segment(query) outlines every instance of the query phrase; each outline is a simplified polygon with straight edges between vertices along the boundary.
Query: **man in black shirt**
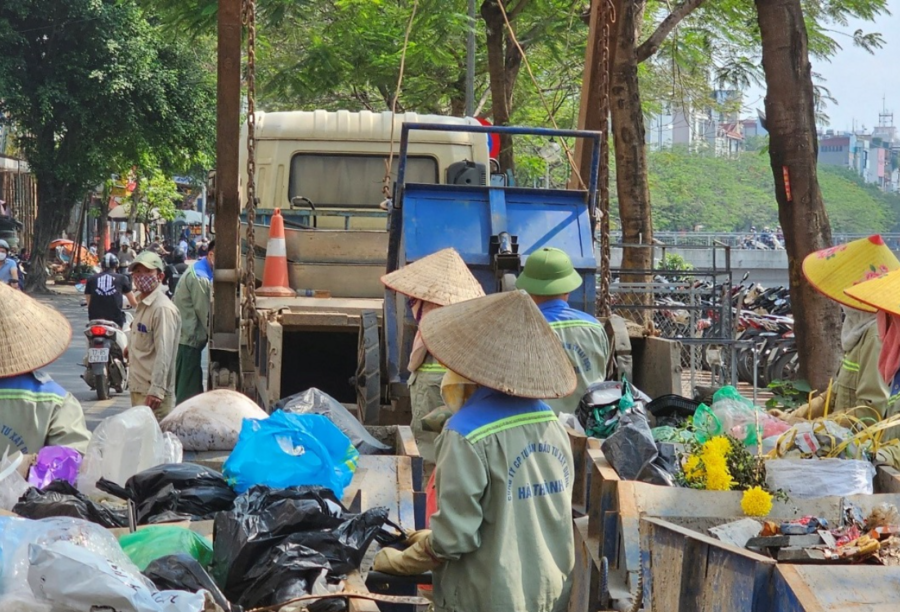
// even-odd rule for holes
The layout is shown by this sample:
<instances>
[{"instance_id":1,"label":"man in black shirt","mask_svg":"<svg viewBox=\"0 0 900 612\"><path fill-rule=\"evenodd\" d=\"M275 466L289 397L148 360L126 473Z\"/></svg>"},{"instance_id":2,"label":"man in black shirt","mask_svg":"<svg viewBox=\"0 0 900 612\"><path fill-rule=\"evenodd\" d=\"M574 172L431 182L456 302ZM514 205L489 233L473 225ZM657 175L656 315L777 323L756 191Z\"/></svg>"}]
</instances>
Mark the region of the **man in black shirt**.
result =
<instances>
[{"instance_id":1,"label":"man in black shirt","mask_svg":"<svg viewBox=\"0 0 900 612\"><path fill-rule=\"evenodd\" d=\"M88 307L88 314L89 320L101 319L115 322L120 328L124 327L126 320L123 310L123 295L134 308L138 304L132 291L131 282L128 276L116 272L119 264L118 259L111 253L106 253L101 261L103 271L91 277L86 283L85 296Z\"/></svg>"}]
</instances>

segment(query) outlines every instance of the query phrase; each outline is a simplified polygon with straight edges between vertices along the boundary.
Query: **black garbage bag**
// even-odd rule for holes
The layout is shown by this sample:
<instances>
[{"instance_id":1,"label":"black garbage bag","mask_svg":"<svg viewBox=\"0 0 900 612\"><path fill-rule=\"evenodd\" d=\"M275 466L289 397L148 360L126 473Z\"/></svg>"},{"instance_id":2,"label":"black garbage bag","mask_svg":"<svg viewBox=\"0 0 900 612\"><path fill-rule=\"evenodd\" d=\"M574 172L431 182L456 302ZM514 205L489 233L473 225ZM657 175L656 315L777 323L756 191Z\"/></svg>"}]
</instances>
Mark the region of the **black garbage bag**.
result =
<instances>
[{"instance_id":1,"label":"black garbage bag","mask_svg":"<svg viewBox=\"0 0 900 612\"><path fill-rule=\"evenodd\" d=\"M86 520L108 528L126 527L128 525L127 510L110 508L94 502L77 490L66 481L58 480L51 483L42 490L35 488L28 489L11 511L18 515L30 519L40 519L54 517L70 517Z\"/></svg>"},{"instance_id":2,"label":"black garbage bag","mask_svg":"<svg viewBox=\"0 0 900 612\"><path fill-rule=\"evenodd\" d=\"M98 488L112 495L134 501L137 507L137 520L139 524L166 522L174 520L203 520L212 518L217 512L232 509L236 494L219 472L197 464L181 463L159 465L143 471L129 478L124 487L102 478L97 484Z\"/></svg>"},{"instance_id":3,"label":"black garbage bag","mask_svg":"<svg viewBox=\"0 0 900 612\"><path fill-rule=\"evenodd\" d=\"M394 543L399 539L383 528L387 524L394 524L389 521L387 508L376 507L351 518L334 529L313 531L303 531L290 536L291 540L322 553L329 562L334 576L343 576L359 568L368 547L376 539L384 545Z\"/></svg>"},{"instance_id":4,"label":"black garbage bag","mask_svg":"<svg viewBox=\"0 0 900 612\"><path fill-rule=\"evenodd\" d=\"M668 472L666 466L671 463L674 468L674 447L665 449L665 456L660 460L660 450L652 434L646 417L642 412L630 411L621 414L616 430L601 445L601 449L609 463L623 480L634 480L668 486L674 486L673 472Z\"/></svg>"},{"instance_id":5,"label":"black garbage bag","mask_svg":"<svg viewBox=\"0 0 900 612\"><path fill-rule=\"evenodd\" d=\"M276 545L268 549L250 568L241 581L229 585L227 593L235 598L240 605L249 609L277 604L312 593L313 584L318 580L324 580L331 567L323 554L292 541L295 536L289 536Z\"/></svg>"},{"instance_id":6,"label":"black garbage bag","mask_svg":"<svg viewBox=\"0 0 900 612\"><path fill-rule=\"evenodd\" d=\"M142 573L160 590L180 590L194 593L204 590L210 593L218 605L226 612L241 612L240 606L230 604L211 577L195 558L186 553L180 553L162 557L151 562Z\"/></svg>"},{"instance_id":7,"label":"black garbage bag","mask_svg":"<svg viewBox=\"0 0 900 612\"><path fill-rule=\"evenodd\" d=\"M247 573L255 562L268 549L292 533L333 528L343 524L345 511L329 488L305 486L282 489L272 489L258 484L236 498L233 511L219 513L214 520L214 545L213 576L222 587L239 582Z\"/></svg>"},{"instance_id":8,"label":"black garbage bag","mask_svg":"<svg viewBox=\"0 0 900 612\"><path fill-rule=\"evenodd\" d=\"M323 556L329 579L341 577L358 568L369 545L376 539L383 544L394 543L403 536L384 527L390 524L387 508L374 508L358 515L348 515L328 489L320 487L297 487L273 491L263 486L256 486L237 498L233 511L220 513L215 519L212 574L227 596L237 595L238 601L247 587L248 576L253 576L270 586L275 577L262 573L262 563L273 563L269 552L276 549L288 559L300 552L288 552L296 548L307 548Z\"/></svg>"},{"instance_id":9,"label":"black garbage bag","mask_svg":"<svg viewBox=\"0 0 900 612\"><path fill-rule=\"evenodd\" d=\"M373 437L358 420L338 401L326 393L316 388L311 388L303 392L279 400L273 407L273 411L280 409L285 412L299 414L321 414L333 422L351 441L361 454L376 454L391 450L389 446L383 444Z\"/></svg>"}]
</instances>

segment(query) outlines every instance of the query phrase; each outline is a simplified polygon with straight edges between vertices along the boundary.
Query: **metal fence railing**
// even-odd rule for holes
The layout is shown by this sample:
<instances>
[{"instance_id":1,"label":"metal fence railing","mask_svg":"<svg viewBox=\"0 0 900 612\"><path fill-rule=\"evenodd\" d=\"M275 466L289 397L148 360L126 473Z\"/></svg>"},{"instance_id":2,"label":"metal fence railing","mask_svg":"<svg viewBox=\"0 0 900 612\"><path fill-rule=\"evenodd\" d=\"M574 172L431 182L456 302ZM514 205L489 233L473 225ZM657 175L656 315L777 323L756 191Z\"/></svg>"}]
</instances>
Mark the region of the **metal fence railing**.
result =
<instances>
[{"instance_id":1,"label":"metal fence railing","mask_svg":"<svg viewBox=\"0 0 900 612\"><path fill-rule=\"evenodd\" d=\"M654 232L653 238L660 243L672 246L701 246L710 247L718 245L741 249L747 239L752 236L751 232L737 233L689 232ZM835 233L833 237L833 244L839 244L866 237L872 234L841 234ZM900 233L880 234L891 249L900 252ZM621 232L611 232L610 239L614 246L621 242L622 238ZM760 238L760 231L756 232L756 239Z\"/></svg>"}]
</instances>

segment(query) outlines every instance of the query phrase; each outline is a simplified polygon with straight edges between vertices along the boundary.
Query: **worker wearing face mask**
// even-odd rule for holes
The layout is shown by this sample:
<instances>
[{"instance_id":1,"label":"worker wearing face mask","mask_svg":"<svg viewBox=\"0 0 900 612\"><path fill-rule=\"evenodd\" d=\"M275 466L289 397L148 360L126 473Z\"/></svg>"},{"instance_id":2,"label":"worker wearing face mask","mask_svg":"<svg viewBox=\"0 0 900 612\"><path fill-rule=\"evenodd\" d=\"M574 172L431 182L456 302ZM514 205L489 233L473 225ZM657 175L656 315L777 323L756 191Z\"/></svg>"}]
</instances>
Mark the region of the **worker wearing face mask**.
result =
<instances>
[{"instance_id":1,"label":"worker wearing face mask","mask_svg":"<svg viewBox=\"0 0 900 612\"><path fill-rule=\"evenodd\" d=\"M175 406L175 395L176 358L181 326L181 318L177 308L166 295L166 286L162 284L166 266L158 254L148 250L138 255L130 267L135 290L139 293L136 311L129 335L128 350L129 358L128 382L133 406L145 405L150 407L158 420L162 420Z\"/></svg>"},{"instance_id":2,"label":"worker wearing face mask","mask_svg":"<svg viewBox=\"0 0 900 612\"><path fill-rule=\"evenodd\" d=\"M407 539L407 550L384 548L375 558L374 570L397 575L417 575L433 569L435 612L489 612L498 611L561 612L567 609L574 559L571 500L574 469L569 440L552 409L541 399L566 397L576 388L576 376L560 342L534 302L522 292L506 292L447 306L425 316L419 328L428 351L451 372L445 390L447 403L463 402L457 413L450 418L437 441L437 512L431 518L431 529L416 532Z\"/></svg>"},{"instance_id":3,"label":"worker wearing face mask","mask_svg":"<svg viewBox=\"0 0 900 612\"><path fill-rule=\"evenodd\" d=\"M485 295L483 289L454 248L448 248L432 254L382 277L381 281L389 288L408 297L410 309L417 323L435 309ZM409 384L412 418L411 426L421 454L427 464L433 464L435 459L434 448L435 433L424 431L423 418L444 404L441 395L441 383L447 370L431 356L423 342L421 334L417 332L407 366L410 373Z\"/></svg>"}]
</instances>

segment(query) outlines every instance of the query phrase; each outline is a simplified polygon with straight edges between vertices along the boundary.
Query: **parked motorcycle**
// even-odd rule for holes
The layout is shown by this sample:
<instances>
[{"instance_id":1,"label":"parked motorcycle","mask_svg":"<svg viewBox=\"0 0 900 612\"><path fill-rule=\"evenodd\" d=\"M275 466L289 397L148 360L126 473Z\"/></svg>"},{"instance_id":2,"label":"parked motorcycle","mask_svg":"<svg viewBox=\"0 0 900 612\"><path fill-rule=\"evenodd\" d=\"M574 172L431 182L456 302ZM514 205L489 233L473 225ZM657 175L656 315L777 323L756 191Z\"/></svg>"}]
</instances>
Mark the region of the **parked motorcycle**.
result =
<instances>
[{"instance_id":1,"label":"parked motorcycle","mask_svg":"<svg viewBox=\"0 0 900 612\"><path fill-rule=\"evenodd\" d=\"M124 330L112 321L96 320L89 321L85 330L88 346L84 361L85 368L82 378L96 392L98 400L107 400L110 396L110 387L120 393L124 391L127 381L127 368L124 355L127 344L127 336L125 332L130 325L132 318L131 313L126 313L126 324Z\"/></svg>"}]
</instances>

